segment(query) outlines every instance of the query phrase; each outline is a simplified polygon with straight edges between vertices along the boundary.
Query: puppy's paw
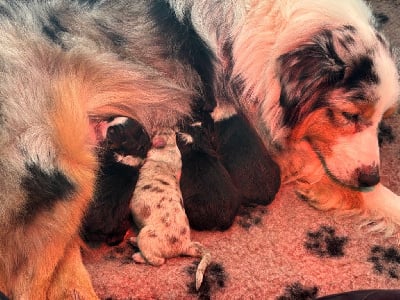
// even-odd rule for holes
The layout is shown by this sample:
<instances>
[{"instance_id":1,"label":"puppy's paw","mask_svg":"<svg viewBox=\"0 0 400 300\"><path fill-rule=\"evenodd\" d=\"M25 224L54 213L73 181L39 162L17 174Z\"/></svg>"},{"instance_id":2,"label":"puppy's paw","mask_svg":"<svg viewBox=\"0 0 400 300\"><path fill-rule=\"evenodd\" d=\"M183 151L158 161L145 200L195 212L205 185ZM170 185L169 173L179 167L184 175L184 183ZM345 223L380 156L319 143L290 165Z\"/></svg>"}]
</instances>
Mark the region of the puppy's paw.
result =
<instances>
[{"instance_id":1,"label":"puppy's paw","mask_svg":"<svg viewBox=\"0 0 400 300\"><path fill-rule=\"evenodd\" d=\"M127 241L130 245L134 247L138 247L137 242L137 238L136 236L132 236L130 237L129 237Z\"/></svg>"},{"instance_id":2,"label":"puppy's paw","mask_svg":"<svg viewBox=\"0 0 400 300\"><path fill-rule=\"evenodd\" d=\"M135 262L138 263L145 264L149 264L155 266L160 266L164 264L165 262L165 258L153 256L144 257L141 252L136 252L132 257Z\"/></svg>"},{"instance_id":3,"label":"puppy's paw","mask_svg":"<svg viewBox=\"0 0 400 300\"><path fill-rule=\"evenodd\" d=\"M144 264L147 263L146 261L140 252L137 252L133 254L132 257L135 262L138 263Z\"/></svg>"}]
</instances>

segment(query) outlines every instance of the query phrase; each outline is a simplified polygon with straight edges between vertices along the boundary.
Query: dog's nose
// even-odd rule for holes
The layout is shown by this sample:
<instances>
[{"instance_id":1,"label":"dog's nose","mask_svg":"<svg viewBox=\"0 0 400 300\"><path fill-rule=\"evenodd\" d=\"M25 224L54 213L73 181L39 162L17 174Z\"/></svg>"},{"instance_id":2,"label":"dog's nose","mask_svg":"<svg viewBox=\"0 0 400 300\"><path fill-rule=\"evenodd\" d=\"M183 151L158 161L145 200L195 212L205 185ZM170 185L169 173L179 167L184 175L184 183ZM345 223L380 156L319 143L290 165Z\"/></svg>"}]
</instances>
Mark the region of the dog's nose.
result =
<instances>
[{"instance_id":1,"label":"dog's nose","mask_svg":"<svg viewBox=\"0 0 400 300\"><path fill-rule=\"evenodd\" d=\"M359 169L358 182L360 187L371 187L376 185L380 182L380 178L379 171L378 167L374 166L375 167L367 167L361 168Z\"/></svg>"}]
</instances>

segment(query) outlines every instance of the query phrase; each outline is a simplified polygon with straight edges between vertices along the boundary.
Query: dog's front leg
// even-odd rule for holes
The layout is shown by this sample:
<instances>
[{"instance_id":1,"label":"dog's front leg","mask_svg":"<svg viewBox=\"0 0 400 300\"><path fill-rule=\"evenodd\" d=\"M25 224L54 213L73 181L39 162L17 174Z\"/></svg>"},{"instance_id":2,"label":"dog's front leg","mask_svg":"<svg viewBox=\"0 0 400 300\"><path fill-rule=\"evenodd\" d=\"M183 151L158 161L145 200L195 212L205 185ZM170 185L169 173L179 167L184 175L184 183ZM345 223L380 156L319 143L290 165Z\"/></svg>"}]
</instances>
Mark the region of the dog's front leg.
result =
<instances>
[{"instance_id":1,"label":"dog's front leg","mask_svg":"<svg viewBox=\"0 0 400 300\"><path fill-rule=\"evenodd\" d=\"M74 238L67 247L65 254L58 265L53 278L48 294L48 299L71 299L93 300L98 299L94 291L89 274L83 264L80 249L79 237Z\"/></svg>"},{"instance_id":2,"label":"dog's front leg","mask_svg":"<svg viewBox=\"0 0 400 300\"><path fill-rule=\"evenodd\" d=\"M312 206L321 210L335 210L338 214L350 212L352 215L357 216L363 224L368 224L371 231L379 231L383 232L388 236L392 235L400 225L400 197L383 185L379 184L370 190L361 192L347 188L332 181L328 176L324 175L315 183L311 183L304 181L298 181L295 188L296 192L300 197L308 202Z\"/></svg>"}]
</instances>

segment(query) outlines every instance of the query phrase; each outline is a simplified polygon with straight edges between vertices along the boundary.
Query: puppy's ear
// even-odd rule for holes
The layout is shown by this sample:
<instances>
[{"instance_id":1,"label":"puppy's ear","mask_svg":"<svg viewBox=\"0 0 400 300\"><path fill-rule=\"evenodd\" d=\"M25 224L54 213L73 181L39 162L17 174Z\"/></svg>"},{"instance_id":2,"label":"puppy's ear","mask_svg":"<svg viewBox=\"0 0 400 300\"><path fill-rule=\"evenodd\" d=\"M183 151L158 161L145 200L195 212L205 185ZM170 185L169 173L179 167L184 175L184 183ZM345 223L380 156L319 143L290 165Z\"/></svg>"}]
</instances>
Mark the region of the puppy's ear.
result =
<instances>
[{"instance_id":1,"label":"puppy's ear","mask_svg":"<svg viewBox=\"0 0 400 300\"><path fill-rule=\"evenodd\" d=\"M283 121L285 126L293 127L300 122L307 114L323 105L323 94L326 93L328 88L333 86L344 78L345 74L345 64L339 56L337 48L345 47L347 42L351 42L351 35L348 36L349 41L343 40L335 40L334 33L327 29L314 36L312 40L289 52L282 55L278 58L278 65L277 74L279 78L281 86L280 104L284 112Z\"/></svg>"}]
</instances>

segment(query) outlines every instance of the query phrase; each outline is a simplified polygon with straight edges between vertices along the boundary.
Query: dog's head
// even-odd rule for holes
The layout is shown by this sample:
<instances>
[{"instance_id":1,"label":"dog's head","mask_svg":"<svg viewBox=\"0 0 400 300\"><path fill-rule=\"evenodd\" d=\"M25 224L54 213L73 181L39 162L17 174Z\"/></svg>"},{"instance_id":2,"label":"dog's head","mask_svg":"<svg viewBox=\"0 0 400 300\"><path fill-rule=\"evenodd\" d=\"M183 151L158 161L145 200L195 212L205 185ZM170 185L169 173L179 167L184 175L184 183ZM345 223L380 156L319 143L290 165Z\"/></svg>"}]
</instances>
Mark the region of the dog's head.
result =
<instances>
[{"instance_id":1,"label":"dog's head","mask_svg":"<svg viewBox=\"0 0 400 300\"><path fill-rule=\"evenodd\" d=\"M343 25L333 28L324 28L314 34L309 41L280 56L277 62L277 75L281 88L279 103L282 122L282 126L288 130L288 144L306 141L319 159L330 178L343 185L358 190L374 186L379 182L379 152L377 134L379 124L383 117L394 111L398 98L398 76L391 49L382 35L371 26L357 27L350 25Z\"/></svg>"}]
</instances>

